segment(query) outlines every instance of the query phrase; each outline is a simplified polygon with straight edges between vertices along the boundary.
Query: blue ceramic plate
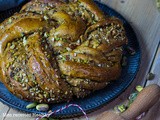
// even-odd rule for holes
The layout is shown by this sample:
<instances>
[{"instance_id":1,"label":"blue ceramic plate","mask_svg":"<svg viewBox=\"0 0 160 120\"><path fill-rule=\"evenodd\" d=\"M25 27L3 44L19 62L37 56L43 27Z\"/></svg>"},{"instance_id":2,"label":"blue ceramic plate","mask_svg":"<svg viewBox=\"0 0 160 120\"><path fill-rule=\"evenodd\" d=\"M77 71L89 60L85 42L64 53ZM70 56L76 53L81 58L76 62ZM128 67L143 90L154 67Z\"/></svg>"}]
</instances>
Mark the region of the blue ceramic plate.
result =
<instances>
[{"instance_id":1,"label":"blue ceramic plate","mask_svg":"<svg viewBox=\"0 0 160 120\"><path fill-rule=\"evenodd\" d=\"M86 112L90 112L94 110L99 108L110 101L115 98L119 95L131 84L135 77L139 69L140 62L140 58L141 54L140 49L137 38L132 28L128 22L118 13L112 9L107 6L102 4L98 2L96 2L96 3L105 13L110 15L111 16L115 16L119 18L123 21L127 36L129 40L129 46L133 48L137 52L133 55L131 55L127 54L128 60L127 58L128 62L127 66L123 67L122 73L120 78L118 80L111 83L105 88L101 90L95 92L88 96L83 99L75 99L69 103L62 103L50 105L50 109L53 111L58 109L68 104L72 103L80 105ZM30 104L29 103L16 97L10 93L2 83L0 83L0 101L12 107L22 111L33 113L41 114L43 112L40 112L35 109L26 109L26 105ZM54 115L54 117L59 118L73 117L75 116L82 115L81 111L77 108L75 107L71 107L61 112ZM0 18L2 18L1 21L5 18L9 16L14 12L20 9L21 8L17 8L10 10L3 13L2 12Z\"/></svg>"}]
</instances>

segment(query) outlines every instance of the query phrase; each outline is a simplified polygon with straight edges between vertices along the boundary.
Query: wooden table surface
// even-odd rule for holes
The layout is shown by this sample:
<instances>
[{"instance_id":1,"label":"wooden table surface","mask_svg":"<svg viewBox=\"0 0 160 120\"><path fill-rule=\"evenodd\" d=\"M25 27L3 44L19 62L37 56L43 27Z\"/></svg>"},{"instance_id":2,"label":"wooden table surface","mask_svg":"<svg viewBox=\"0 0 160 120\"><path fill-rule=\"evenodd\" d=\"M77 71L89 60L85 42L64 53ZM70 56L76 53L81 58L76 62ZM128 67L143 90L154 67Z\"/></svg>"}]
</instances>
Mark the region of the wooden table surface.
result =
<instances>
[{"instance_id":1,"label":"wooden table surface","mask_svg":"<svg viewBox=\"0 0 160 120\"><path fill-rule=\"evenodd\" d=\"M111 109L115 106L122 103L125 99L126 100L130 93L134 90L135 86L139 84L145 86L151 84L159 84L160 86L160 11L156 8L156 4L155 0L98 0L100 1L105 4L106 4L120 13L128 20L134 29L136 33L141 47L142 53L142 55L140 69L135 79L128 89L123 92L120 96L100 109L96 111L89 114L88 115L89 119L91 120L95 120L96 117L103 112L107 110ZM26 114L13 109L5 105L0 102L0 120L29 120L33 120L35 116L31 116L30 114L26 115ZM160 104L156 103L158 104L148 112L151 113L147 115L144 119L147 120L160 120ZM151 72L155 74L155 78L151 81L146 80L146 77L149 72ZM74 118L74 120L85 120L83 116L79 118ZM157 112L152 112L155 111Z\"/></svg>"}]
</instances>

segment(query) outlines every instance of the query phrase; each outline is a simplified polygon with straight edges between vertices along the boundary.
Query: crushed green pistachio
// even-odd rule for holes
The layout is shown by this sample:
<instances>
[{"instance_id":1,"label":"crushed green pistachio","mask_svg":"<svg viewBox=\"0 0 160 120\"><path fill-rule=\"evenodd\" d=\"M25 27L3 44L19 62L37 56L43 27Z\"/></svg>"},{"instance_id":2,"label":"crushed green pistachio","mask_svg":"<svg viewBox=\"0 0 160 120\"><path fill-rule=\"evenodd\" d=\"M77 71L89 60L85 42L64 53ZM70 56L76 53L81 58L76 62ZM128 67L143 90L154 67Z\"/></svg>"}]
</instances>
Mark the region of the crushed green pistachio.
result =
<instances>
[{"instance_id":1,"label":"crushed green pistachio","mask_svg":"<svg viewBox=\"0 0 160 120\"><path fill-rule=\"evenodd\" d=\"M139 93L140 92L143 90L143 87L139 85L137 87L136 85L136 89Z\"/></svg>"},{"instance_id":2,"label":"crushed green pistachio","mask_svg":"<svg viewBox=\"0 0 160 120\"><path fill-rule=\"evenodd\" d=\"M100 44L100 41L96 40L93 42L93 48L97 48Z\"/></svg>"},{"instance_id":3,"label":"crushed green pistachio","mask_svg":"<svg viewBox=\"0 0 160 120\"><path fill-rule=\"evenodd\" d=\"M33 102L35 103L31 103L26 106L27 109L35 108L37 105L37 103Z\"/></svg>"},{"instance_id":4,"label":"crushed green pistachio","mask_svg":"<svg viewBox=\"0 0 160 120\"><path fill-rule=\"evenodd\" d=\"M131 94L130 95L128 99L129 99L129 106L132 102L133 104L133 102L136 98L138 94L139 93L135 92Z\"/></svg>"},{"instance_id":5,"label":"crushed green pistachio","mask_svg":"<svg viewBox=\"0 0 160 120\"><path fill-rule=\"evenodd\" d=\"M8 23L12 23L12 18L9 18Z\"/></svg>"},{"instance_id":6,"label":"crushed green pistachio","mask_svg":"<svg viewBox=\"0 0 160 120\"><path fill-rule=\"evenodd\" d=\"M97 22L94 20L93 19L92 24L95 24Z\"/></svg>"},{"instance_id":7,"label":"crushed green pistachio","mask_svg":"<svg viewBox=\"0 0 160 120\"><path fill-rule=\"evenodd\" d=\"M68 47L65 49L68 51L72 51L72 49Z\"/></svg>"},{"instance_id":8,"label":"crushed green pistachio","mask_svg":"<svg viewBox=\"0 0 160 120\"><path fill-rule=\"evenodd\" d=\"M15 47L15 45L13 43L10 47L10 49L14 49Z\"/></svg>"},{"instance_id":9,"label":"crushed green pistachio","mask_svg":"<svg viewBox=\"0 0 160 120\"><path fill-rule=\"evenodd\" d=\"M122 104L123 105L118 105L117 107L120 112L122 113L126 110L126 106Z\"/></svg>"},{"instance_id":10,"label":"crushed green pistachio","mask_svg":"<svg viewBox=\"0 0 160 120\"><path fill-rule=\"evenodd\" d=\"M47 32L45 32L44 35L44 37L49 37L49 33Z\"/></svg>"},{"instance_id":11,"label":"crushed green pistachio","mask_svg":"<svg viewBox=\"0 0 160 120\"><path fill-rule=\"evenodd\" d=\"M27 39L25 35L23 38L23 45L26 46L27 44Z\"/></svg>"},{"instance_id":12,"label":"crushed green pistachio","mask_svg":"<svg viewBox=\"0 0 160 120\"><path fill-rule=\"evenodd\" d=\"M86 59L82 62L86 63L89 63L89 60Z\"/></svg>"},{"instance_id":13,"label":"crushed green pistachio","mask_svg":"<svg viewBox=\"0 0 160 120\"><path fill-rule=\"evenodd\" d=\"M160 9L160 0L156 0L156 5L158 9L159 11Z\"/></svg>"},{"instance_id":14,"label":"crushed green pistachio","mask_svg":"<svg viewBox=\"0 0 160 120\"><path fill-rule=\"evenodd\" d=\"M60 40L60 38L56 37L55 39L56 41Z\"/></svg>"},{"instance_id":15,"label":"crushed green pistachio","mask_svg":"<svg viewBox=\"0 0 160 120\"><path fill-rule=\"evenodd\" d=\"M147 80L153 80L155 78L155 74L151 73L150 72L147 76Z\"/></svg>"},{"instance_id":16,"label":"crushed green pistachio","mask_svg":"<svg viewBox=\"0 0 160 120\"><path fill-rule=\"evenodd\" d=\"M66 56L62 56L62 61L66 61Z\"/></svg>"},{"instance_id":17,"label":"crushed green pistachio","mask_svg":"<svg viewBox=\"0 0 160 120\"><path fill-rule=\"evenodd\" d=\"M22 32L21 35L21 37L24 37L25 33Z\"/></svg>"},{"instance_id":18,"label":"crushed green pistachio","mask_svg":"<svg viewBox=\"0 0 160 120\"><path fill-rule=\"evenodd\" d=\"M44 19L47 20L49 19L49 17L45 15L44 14Z\"/></svg>"}]
</instances>

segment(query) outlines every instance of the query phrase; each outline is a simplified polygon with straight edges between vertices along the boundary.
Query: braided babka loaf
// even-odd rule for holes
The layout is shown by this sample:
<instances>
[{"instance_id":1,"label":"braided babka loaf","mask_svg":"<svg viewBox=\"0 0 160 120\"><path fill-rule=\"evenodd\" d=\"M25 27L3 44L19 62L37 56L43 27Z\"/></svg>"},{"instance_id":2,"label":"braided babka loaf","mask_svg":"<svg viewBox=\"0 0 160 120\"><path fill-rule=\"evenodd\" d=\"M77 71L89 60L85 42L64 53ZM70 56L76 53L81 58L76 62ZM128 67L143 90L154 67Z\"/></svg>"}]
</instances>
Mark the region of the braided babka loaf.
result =
<instances>
[{"instance_id":1,"label":"braided babka loaf","mask_svg":"<svg viewBox=\"0 0 160 120\"><path fill-rule=\"evenodd\" d=\"M118 19L113 17L105 16L92 0L73 0L68 2L64 2L59 0L33 0L24 6L23 6L20 12L16 13L12 16L0 24L0 78L1 80L11 93L22 99L42 103L57 103L70 100L75 96L78 98L84 97L94 91L104 88L110 81L115 80L120 76L121 70L122 46L127 43L127 40L124 28L122 22Z\"/></svg>"}]
</instances>

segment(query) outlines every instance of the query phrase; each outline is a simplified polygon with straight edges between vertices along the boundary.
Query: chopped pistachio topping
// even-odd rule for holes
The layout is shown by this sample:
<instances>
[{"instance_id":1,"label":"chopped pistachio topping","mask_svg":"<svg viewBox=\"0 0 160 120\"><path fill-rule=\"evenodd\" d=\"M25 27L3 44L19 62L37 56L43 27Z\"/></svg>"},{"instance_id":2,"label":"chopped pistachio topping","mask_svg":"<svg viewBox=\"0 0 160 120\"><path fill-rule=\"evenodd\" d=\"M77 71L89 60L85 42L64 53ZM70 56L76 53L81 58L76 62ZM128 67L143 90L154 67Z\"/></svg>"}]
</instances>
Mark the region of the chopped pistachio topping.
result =
<instances>
[{"instance_id":1,"label":"chopped pistachio topping","mask_svg":"<svg viewBox=\"0 0 160 120\"><path fill-rule=\"evenodd\" d=\"M44 19L47 20L50 18L46 15L44 15Z\"/></svg>"},{"instance_id":2,"label":"chopped pistachio topping","mask_svg":"<svg viewBox=\"0 0 160 120\"><path fill-rule=\"evenodd\" d=\"M23 38L23 45L26 46L27 44L27 39L25 35Z\"/></svg>"},{"instance_id":3,"label":"chopped pistachio topping","mask_svg":"<svg viewBox=\"0 0 160 120\"><path fill-rule=\"evenodd\" d=\"M160 9L160 0L156 0L156 4L159 11Z\"/></svg>"},{"instance_id":4,"label":"chopped pistachio topping","mask_svg":"<svg viewBox=\"0 0 160 120\"><path fill-rule=\"evenodd\" d=\"M58 37L55 38L56 42L57 41L61 39Z\"/></svg>"},{"instance_id":5,"label":"chopped pistachio topping","mask_svg":"<svg viewBox=\"0 0 160 120\"><path fill-rule=\"evenodd\" d=\"M47 32L45 32L44 35L44 37L49 37L49 33Z\"/></svg>"},{"instance_id":6,"label":"chopped pistachio topping","mask_svg":"<svg viewBox=\"0 0 160 120\"><path fill-rule=\"evenodd\" d=\"M147 80L153 80L155 78L155 74L151 73L150 72L147 76Z\"/></svg>"},{"instance_id":7,"label":"chopped pistachio topping","mask_svg":"<svg viewBox=\"0 0 160 120\"><path fill-rule=\"evenodd\" d=\"M139 85L137 87L136 85L136 89L139 93L140 92L143 90L143 87Z\"/></svg>"},{"instance_id":8,"label":"chopped pistachio topping","mask_svg":"<svg viewBox=\"0 0 160 120\"><path fill-rule=\"evenodd\" d=\"M8 23L12 23L12 18L9 18Z\"/></svg>"}]
</instances>

